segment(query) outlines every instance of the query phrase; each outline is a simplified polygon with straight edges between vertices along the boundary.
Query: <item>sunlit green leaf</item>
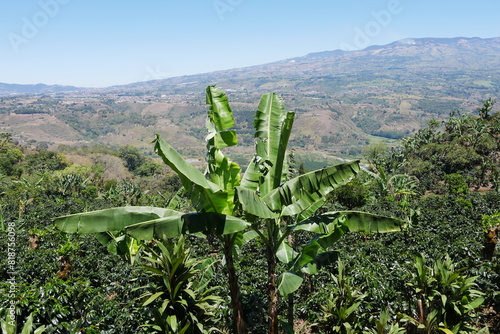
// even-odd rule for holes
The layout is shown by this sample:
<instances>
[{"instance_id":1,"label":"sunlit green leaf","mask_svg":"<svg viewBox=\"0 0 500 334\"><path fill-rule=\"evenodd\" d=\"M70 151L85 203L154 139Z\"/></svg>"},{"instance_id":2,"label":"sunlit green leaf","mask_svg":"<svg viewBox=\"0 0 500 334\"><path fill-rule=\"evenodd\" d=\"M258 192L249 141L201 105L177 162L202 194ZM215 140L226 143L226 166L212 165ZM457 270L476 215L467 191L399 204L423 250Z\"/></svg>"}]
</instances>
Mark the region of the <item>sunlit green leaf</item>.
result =
<instances>
[{"instance_id":1,"label":"sunlit green leaf","mask_svg":"<svg viewBox=\"0 0 500 334\"><path fill-rule=\"evenodd\" d=\"M235 125L234 120L232 115L232 111L229 105L227 96L222 89L218 89L214 84L213 86L208 86L206 90L206 102L209 106L208 116L210 120L215 126L219 131L221 131L229 129Z\"/></svg>"},{"instance_id":2,"label":"sunlit green leaf","mask_svg":"<svg viewBox=\"0 0 500 334\"><path fill-rule=\"evenodd\" d=\"M287 263L291 262L298 254L286 241L283 241L278 247L276 254L277 258L282 262L286 264Z\"/></svg>"},{"instance_id":3,"label":"sunlit green leaf","mask_svg":"<svg viewBox=\"0 0 500 334\"><path fill-rule=\"evenodd\" d=\"M279 214L272 212L269 208L260 198L255 191L239 186L237 189L238 199L241 204L244 211L251 214L263 219L270 218L277 218Z\"/></svg>"},{"instance_id":4,"label":"sunlit green leaf","mask_svg":"<svg viewBox=\"0 0 500 334\"><path fill-rule=\"evenodd\" d=\"M153 302L160 296L164 294L164 292L158 292L156 293L151 295L143 304L143 306L146 306Z\"/></svg>"},{"instance_id":5,"label":"sunlit green leaf","mask_svg":"<svg viewBox=\"0 0 500 334\"><path fill-rule=\"evenodd\" d=\"M282 215L292 215L299 214L307 210L322 198L336 188L349 182L359 171L359 160L351 162L328 167L301 175L290 180L271 190L261 199L268 205L271 210L275 211L280 210Z\"/></svg>"},{"instance_id":6,"label":"sunlit green leaf","mask_svg":"<svg viewBox=\"0 0 500 334\"><path fill-rule=\"evenodd\" d=\"M348 227L349 232L381 233L388 232L400 231L404 222L399 219L363 212L353 211L340 211L336 212L329 212L309 218L292 227L293 230L305 230L321 234L331 233L340 223ZM337 221L341 218L341 222Z\"/></svg>"},{"instance_id":7,"label":"sunlit green leaf","mask_svg":"<svg viewBox=\"0 0 500 334\"><path fill-rule=\"evenodd\" d=\"M33 320L33 314L30 314L28 318L27 318L25 323L22 329L22 330L21 334L31 334L32 330Z\"/></svg>"},{"instance_id":8,"label":"sunlit green leaf","mask_svg":"<svg viewBox=\"0 0 500 334\"><path fill-rule=\"evenodd\" d=\"M59 217L55 219L55 224L57 228L65 232L74 233L95 233L111 231L118 231L123 230L128 226L139 223L160 219L170 219L174 217L179 217L180 212L167 209L151 207L133 206L121 207L82 213Z\"/></svg>"},{"instance_id":9,"label":"sunlit green leaf","mask_svg":"<svg viewBox=\"0 0 500 334\"><path fill-rule=\"evenodd\" d=\"M272 93L262 95L254 121L256 144L256 154L248 166L242 181L242 186L255 191L258 189L262 197L273 189L281 184L285 181L287 172L286 163L286 149L291 131L295 114L292 112L286 112L283 100L279 95Z\"/></svg>"},{"instance_id":10,"label":"sunlit green leaf","mask_svg":"<svg viewBox=\"0 0 500 334\"><path fill-rule=\"evenodd\" d=\"M277 284L278 284L278 289L281 295L285 296L295 291L299 288L303 281L303 277L291 272L284 272L279 276Z\"/></svg>"}]
</instances>

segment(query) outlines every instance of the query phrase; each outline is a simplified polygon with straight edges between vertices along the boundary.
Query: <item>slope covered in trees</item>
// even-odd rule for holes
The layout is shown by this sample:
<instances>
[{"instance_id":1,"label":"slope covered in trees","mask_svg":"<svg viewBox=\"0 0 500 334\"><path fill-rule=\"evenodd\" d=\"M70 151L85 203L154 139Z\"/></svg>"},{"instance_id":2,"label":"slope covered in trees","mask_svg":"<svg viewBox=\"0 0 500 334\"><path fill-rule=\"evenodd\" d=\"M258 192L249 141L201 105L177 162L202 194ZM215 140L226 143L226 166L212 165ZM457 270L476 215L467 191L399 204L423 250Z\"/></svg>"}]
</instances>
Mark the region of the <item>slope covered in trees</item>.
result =
<instances>
[{"instance_id":1,"label":"slope covered in trees","mask_svg":"<svg viewBox=\"0 0 500 334\"><path fill-rule=\"evenodd\" d=\"M238 272L241 315L250 333L273 332L268 323L269 264L276 260L276 272L300 274L302 281L288 298L277 298L278 326L284 332L309 333L416 333L418 327L430 333L454 332L487 333L500 328L500 265L498 255L488 256L488 252L495 244L500 223L500 196L498 192L499 152L499 113L493 112L493 101L489 100L479 107L478 114L456 114L443 123L433 122L413 136L405 138L398 147L371 146L364 152L369 169L359 171L353 179L329 193L313 217L331 212L369 212L387 217L395 217L404 222L403 231L387 234L347 232L328 249L338 255L338 259L319 258L310 264L325 265L315 276L311 267L295 272L286 257L311 253L319 236L326 234L315 228L295 228L276 258L262 251L269 248L272 232L279 237L289 222L279 222L280 232L267 222L264 226L269 229L258 238L252 233L233 239L234 268ZM235 303L231 303L226 248L230 240L208 233L206 238L190 236L162 241L141 241L116 231L96 238L92 235L62 233L54 227L53 219L58 216L131 205L145 207L176 207L179 212L191 212L198 205L206 209L207 202L192 201L195 197L177 192L187 181L163 170L129 146L117 151L97 147L85 153L89 167L73 164L75 152L32 151L13 143L7 134L0 143L1 249L11 254L0 259L1 316L7 327L10 302L15 300L17 324L23 325L31 314L34 327L45 326L46 333L142 333L150 333L161 327L177 332L188 323L201 323L192 332L204 332L216 327L219 331L233 333ZM218 168L210 169L212 183L224 165L214 140L208 163ZM292 179L308 173L290 157L284 178ZM119 180L107 171L119 165L129 169ZM172 262L188 280L181 282L167 279L177 277ZM254 213L244 218L254 223L256 209L236 208L235 215L241 210ZM12 275L9 261L13 261L17 274ZM156 151L166 156L166 145ZM171 296L175 282L178 294Z\"/></svg>"}]
</instances>

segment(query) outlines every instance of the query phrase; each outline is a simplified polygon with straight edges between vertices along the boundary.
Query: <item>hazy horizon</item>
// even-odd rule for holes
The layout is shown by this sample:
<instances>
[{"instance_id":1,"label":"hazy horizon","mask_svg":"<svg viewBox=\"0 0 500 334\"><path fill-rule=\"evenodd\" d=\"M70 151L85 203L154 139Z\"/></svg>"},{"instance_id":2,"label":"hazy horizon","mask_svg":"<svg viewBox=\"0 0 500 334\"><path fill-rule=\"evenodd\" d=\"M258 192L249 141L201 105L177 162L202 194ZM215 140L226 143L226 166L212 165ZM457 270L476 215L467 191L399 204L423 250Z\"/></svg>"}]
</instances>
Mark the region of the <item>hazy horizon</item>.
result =
<instances>
[{"instance_id":1,"label":"hazy horizon","mask_svg":"<svg viewBox=\"0 0 500 334\"><path fill-rule=\"evenodd\" d=\"M492 26L500 9L500 3L493 0L470 2L443 1L436 3L426 0L376 0L360 4L347 3L337 4L316 0L306 3L295 1L275 1L271 2L236 0L192 1L173 4L167 1L121 2L111 0L105 3L94 1L79 2L72 0L27 0L22 2L3 3L0 17L2 21L0 47L0 82L15 84L29 84L68 85L80 87L104 87L258 65L317 52L340 49L355 50L375 45L384 45L401 39L432 37L438 38L471 37L490 38L500 36L500 25Z\"/></svg>"}]
</instances>

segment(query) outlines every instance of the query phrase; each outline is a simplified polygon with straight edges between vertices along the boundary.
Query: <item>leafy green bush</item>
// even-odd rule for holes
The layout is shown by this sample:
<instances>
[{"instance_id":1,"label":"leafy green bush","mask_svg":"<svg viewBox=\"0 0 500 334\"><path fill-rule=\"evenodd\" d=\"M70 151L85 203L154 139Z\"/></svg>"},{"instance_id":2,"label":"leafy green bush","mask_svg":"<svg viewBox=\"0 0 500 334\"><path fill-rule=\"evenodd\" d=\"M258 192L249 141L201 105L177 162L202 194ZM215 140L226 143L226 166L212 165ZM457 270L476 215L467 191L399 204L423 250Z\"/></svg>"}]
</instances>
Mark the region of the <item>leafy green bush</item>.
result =
<instances>
[{"instance_id":1,"label":"leafy green bush","mask_svg":"<svg viewBox=\"0 0 500 334\"><path fill-rule=\"evenodd\" d=\"M345 268L345 264L340 260L337 261L337 275L331 275L332 281L331 285L326 287L330 294L327 298L324 305L321 307L322 313L318 321L318 327L325 333L344 333L342 334L357 333L362 327L359 317L360 307L366 296L354 287L354 281L352 277L346 275Z\"/></svg>"},{"instance_id":2,"label":"leafy green bush","mask_svg":"<svg viewBox=\"0 0 500 334\"><path fill-rule=\"evenodd\" d=\"M143 287L149 290L140 297L144 300L142 306L150 306L150 311L155 319L141 326L160 333L210 333L210 324L217 306L222 300L218 297L210 294L212 290L207 287L213 274L212 267L213 259L198 260L191 257L192 253L190 249L186 248L185 240L182 236L176 241L156 242L154 247L148 245L144 258L149 264L140 267L153 278L151 285Z\"/></svg>"},{"instance_id":3,"label":"leafy green bush","mask_svg":"<svg viewBox=\"0 0 500 334\"><path fill-rule=\"evenodd\" d=\"M447 254L443 260L436 260L431 268L426 265L424 256L420 254L416 257L416 271L413 275L413 281L407 284L413 288L419 301L417 311L409 316L403 318L418 327L426 329L428 333L432 333L440 328L450 329L454 333L469 331L467 332L476 332L476 329L471 327L477 315L475 311L484 301L484 293L477 290L477 276L470 276L464 273L465 269L458 269Z\"/></svg>"},{"instance_id":4,"label":"leafy green bush","mask_svg":"<svg viewBox=\"0 0 500 334\"><path fill-rule=\"evenodd\" d=\"M457 173L452 173L454 174L449 174L444 177L444 182L448 187L448 191L450 194L459 195L468 194L469 192L469 187L464 177L461 175Z\"/></svg>"}]
</instances>

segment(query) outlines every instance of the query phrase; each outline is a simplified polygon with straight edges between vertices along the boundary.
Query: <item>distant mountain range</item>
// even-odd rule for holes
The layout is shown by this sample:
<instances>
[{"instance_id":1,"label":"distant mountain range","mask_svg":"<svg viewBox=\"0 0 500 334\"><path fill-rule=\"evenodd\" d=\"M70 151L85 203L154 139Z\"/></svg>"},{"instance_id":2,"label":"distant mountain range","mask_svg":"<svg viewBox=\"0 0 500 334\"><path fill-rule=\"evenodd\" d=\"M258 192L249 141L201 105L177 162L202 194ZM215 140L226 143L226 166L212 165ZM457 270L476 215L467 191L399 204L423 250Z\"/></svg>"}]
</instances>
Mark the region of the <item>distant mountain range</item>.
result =
<instances>
[{"instance_id":1,"label":"distant mountain range","mask_svg":"<svg viewBox=\"0 0 500 334\"><path fill-rule=\"evenodd\" d=\"M83 140L110 145L121 145L125 136L128 142L149 147L151 131L160 132L187 152L198 147L203 150L204 119L206 111L204 93L206 86L216 84L227 92L234 111L243 147L251 144L252 117L262 93L275 92L282 95L289 110L295 110L297 115L291 144L300 149L338 155L344 154L359 155L364 145L383 139L396 139L415 132L431 119L444 119L455 110L474 111L485 98L500 96L500 38L470 38L458 37L406 39L382 46L374 46L358 51L324 51L262 65L130 84L99 89L91 89L63 86L0 84L0 96L4 96L0 109L0 131L22 131L25 141L36 140L32 132L49 144L72 144ZM45 114L38 119L31 128L19 119L2 120L1 116L8 114ZM20 94L35 94L41 96L38 100L6 100L6 96L15 99ZM50 118L51 125L46 127L57 131L42 130ZM66 127L72 131L61 131Z\"/></svg>"},{"instance_id":2,"label":"distant mountain range","mask_svg":"<svg viewBox=\"0 0 500 334\"><path fill-rule=\"evenodd\" d=\"M382 46L372 46L360 51L346 51L338 50L311 53L305 56L288 59L267 64L235 69L135 83L104 88L94 91L120 91L124 93L140 91L145 94L158 91L165 92L191 91L215 82L222 86L238 87L244 90L262 90L267 91L271 88L280 91L290 92L287 88L291 86L299 90L304 87L322 88L327 91L337 88L344 88L356 82L380 79L390 79L415 84L440 75L440 81L466 74L482 81L487 81L486 86L497 85L500 60L500 38L457 38L410 38L398 41ZM80 87L42 84L30 85L0 83L0 94L40 94L81 91L88 89ZM276 84L269 84L269 80L273 80Z\"/></svg>"},{"instance_id":3,"label":"distant mountain range","mask_svg":"<svg viewBox=\"0 0 500 334\"><path fill-rule=\"evenodd\" d=\"M72 92L76 91L81 90L81 88L70 86L53 85L39 84L30 85L22 84L14 84L0 83L0 96L5 95L35 94L61 93L62 92Z\"/></svg>"},{"instance_id":4,"label":"distant mountain range","mask_svg":"<svg viewBox=\"0 0 500 334\"><path fill-rule=\"evenodd\" d=\"M382 46L373 46L360 51L329 51L312 53L302 57L293 58L267 64L237 69L144 82L109 88L126 91L171 92L198 90L211 83L237 90L262 92L271 90L288 93L313 90L327 94L348 92L357 87L373 88L373 84L381 89L394 87L400 90L411 84L411 90L435 90L436 85L451 83L454 87L445 88L448 92L457 88L473 88L498 89L500 69L500 38L459 38L434 38L406 39ZM453 96L465 97L466 93L455 92Z\"/></svg>"}]
</instances>

